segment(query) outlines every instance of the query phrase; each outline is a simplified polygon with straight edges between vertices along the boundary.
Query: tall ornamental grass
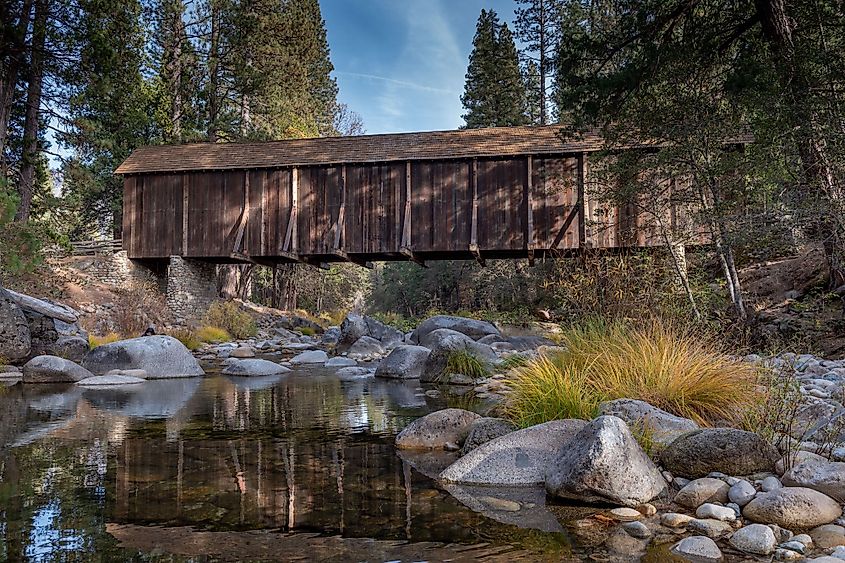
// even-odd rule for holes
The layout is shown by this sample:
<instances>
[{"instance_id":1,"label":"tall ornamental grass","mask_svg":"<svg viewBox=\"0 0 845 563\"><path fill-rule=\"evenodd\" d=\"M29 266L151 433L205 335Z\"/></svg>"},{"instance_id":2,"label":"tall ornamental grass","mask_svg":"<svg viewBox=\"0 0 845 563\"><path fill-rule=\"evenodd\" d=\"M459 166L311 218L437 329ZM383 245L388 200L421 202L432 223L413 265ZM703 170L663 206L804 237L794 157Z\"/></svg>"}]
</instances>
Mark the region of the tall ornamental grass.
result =
<instances>
[{"instance_id":1,"label":"tall ornamental grass","mask_svg":"<svg viewBox=\"0 0 845 563\"><path fill-rule=\"evenodd\" d=\"M637 326L621 323L593 323L563 332L559 349L552 350L510 372L509 384L512 390L505 405L505 414L519 425L524 427L556 419L571 418L589 419L596 416L600 402L621 398L640 399L676 415L690 418L705 426L719 420L738 421L757 398L753 387L758 375L755 365L733 359L722 353L712 339L697 337L687 330L677 329L655 320Z\"/></svg>"}]
</instances>

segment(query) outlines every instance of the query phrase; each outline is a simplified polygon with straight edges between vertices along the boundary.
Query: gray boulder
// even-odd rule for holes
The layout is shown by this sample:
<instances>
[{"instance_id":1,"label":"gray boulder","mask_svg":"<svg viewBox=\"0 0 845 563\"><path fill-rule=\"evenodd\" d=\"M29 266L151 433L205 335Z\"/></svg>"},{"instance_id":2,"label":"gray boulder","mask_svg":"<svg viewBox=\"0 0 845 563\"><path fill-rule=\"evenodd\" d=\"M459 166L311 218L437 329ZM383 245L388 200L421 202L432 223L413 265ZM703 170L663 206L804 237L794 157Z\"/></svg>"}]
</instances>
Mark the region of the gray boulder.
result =
<instances>
[{"instance_id":1,"label":"gray boulder","mask_svg":"<svg viewBox=\"0 0 845 563\"><path fill-rule=\"evenodd\" d=\"M50 351L55 355L74 361L82 361L90 350L89 340L85 337L79 336L59 336L50 348Z\"/></svg>"},{"instance_id":2,"label":"gray boulder","mask_svg":"<svg viewBox=\"0 0 845 563\"><path fill-rule=\"evenodd\" d=\"M770 492L760 493L743 508L743 515L751 521L768 524L776 524L781 527L792 530L799 529L808 529L832 522L842 515L842 508L835 500L820 492L811 489L800 487L785 487Z\"/></svg>"},{"instance_id":3,"label":"gray boulder","mask_svg":"<svg viewBox=\"0 0 845 563\"><path fill-rule=\"evenodd\" d=\"M364 318L368 330L367 335L381 342L384 347L390 349L402 343L404 339L404 334L400 331L368 316Z\"/></svg>"},{"instance_id":4,"label":"gray boulder","mask_svg":"<svg viewBox=\"0 0 845 563\"><path fill-rule=\"evenodd\" d=\"M781 480L785 486L804 487L819 491L831 497L840 502L845 502L845 462L831 462L823 460L807 460L797 464L784 474Z\"/></svg>"},{"instance_id":5,"label":"gray boulder","mask_svg":"<svg viewBox=\"0 0 845 563\"><path fill-rule=\"evenodd\" d=\"M747 475L760 472L771 472L774 468L775 463L780 457L774 447L754 433L730 428L710 428L690 432L674 440L661 453L660 458L664 467L674 475L689 478L703 477L712 472L720 472L730 475Z\"/></svg>"},{"instance_id":6,"label":"gray boulder","mask_svg":"<svg viewBox=\"0 0 845 563\"><path fill-rule=\"evenodd\" d=\"M385 351L379 340L369 336L362 336L348 349L348 357L359 360L368 360L376 358L383 355Z\"/></svg>"},{"instance_id":7,"label":"gray boulder","mask_svg":"<svg viewBox=\"0 0 845 563\"><path fill-rule=\"evenodd\" d=\"M462 456L467 454L481 445L486 443L494 439L518 430L516 426L511 422L501 418L485 417L476 420L472 425L460 453Z\"/></svg>"},{"instance_id":8,"label":"gray boulder","mask_svg":"<svg viewBox=\"0 0 845 563\"><path fill-rule=\"evenodd\" d=\"M427 359L430 353L429 349L421 346L409 345L399 345L391 351L389 355L381 361L375 373L376 377L392 378L399 379L419 379L423 375Z\"/></svg>"},{"instance_id":9,"label":"gray boulder","mask_svg":"<svg viewBox=\"0 0 845 563\"><path fill-rule=\"evenodd\" d=\"M204 372L197 361L188 349L175 338L165 335L155 335L124 340L99 346L93 350L85 357L83 365L95 374L103 374L111 370L144 369L147 373L148 379L159 379L202 376Z\"/></svg>"},{"instance_id":10,"label":"gray boulder","mask_svg":"<svg viewBox=\"0 0 845 563\"><path fill-rule=\"evenodd\" d=\"M336 372L338 378L343 381L348 381L373 377L373 370L363 367L349 367L339 368Z\"/></svg>"},{"instance_id":11,"label":"gray boulder","mask_svg":"<svg viewBox=\"0 0 845 563\"><path fill-rule=\"evenodd\" d=\"M723 556L717 545L711 538L703 536L691 536L681 540L672 546L671 550L672 554L679 556L685 560L692 561L699 563L717 563L723 560Z\"/></svg>"},{"instance_id":12,"label":"gray boulder","mask_svg":"<svg viewBox=\"0 0 845 563\"><path fill-rule=\"evenodd\" d=\"M698 424L689 419L677 416L653 406L645 401L628 399L618 399L602 403L599 407L600 414L617 416L626 422L630 427L648 432L655 443L661 447L665 447L680 436L688 432L699 429Z\"/></svg>"},{"instance_id":13,"label":"gray boulder","mask_svg":"<svg viewBox=\"0 0 845 563\"><path fill-rule=\"evenodd\" d=\"M730 486L722 480L713 478L706 477L691 481L684 486L675 496L674 501L677 504L688 508L695 509L705 503L711 502L726 503L729 497Z\"/></svg>"},{"instance_id":14,"label":"gray boulder","mask_svg":"<svg viewBox=\"0 0 845 563\"><path fill-rule=\"evenodd\" d=\"M473 341L470 337L450 329L437 329L427 334L423 340L422 345L429 348L431 352L426 361L426 365L421 377L421 381L426 382L436 381L442 376L446 367L450 354L456 351L467 351L481 361L489 366L497 360L497 356L490 346Z\"/></svg>"},{"instance_id":15,"label":"gray boulder","mask_svg":"<svg viewBox=\"0 0 845 563\"><path fill-rule=\"evenodd\" d=\"M123 385L132 385L144 383L146 379L123 375L101 375L86 378L79 381L75 384L82 386L87 387L114 386Z\"/></svg>"},{"instance_id":16,"label":"gray boulder","mask_svg":"<svg viewBox=\"0 0 845 563\"><path fill-rule=\"evenodd\" d=\"M93 373L72 361L54 356L40 355L32 359L23 366L22 373L22 382L27 383L74 383L92 377Z\"/></svg>"},{"instance_id":17,"label":"gray boulder","mask_svg":"<svg viewBox=\"0 0 845 563\"><path fill-rule=\"evenodd\" d=\"M459 332L468 336L475 341L489 335L500 335L500 331L493 325L489 322L466 318L453 316L437 315L422 322L413 333L411 337L413 342L417 343L421 343L424 337L431 332L440 329L450 329Z\"/></svg>"},{"instance_id":18,"label":"gray boulder","mask_svg":"<svg viewBox=\"0 0 845 563\"><path fill-rule=\"evenodd\" d=\"M730 537L729 541L732 546L737 549L744 552L760 555L768 555L773 552L777 544L774 533L770 527L762 524L752 524L738 530Z\"/></svg>"},{"instance_id":19,"label":"gray boulder","mask_svg":"<svg viewBox=\"0 0 845 563\"><path fill-rule=\"evenodd\" d=\"M330 327L325 331L321 337L321 341L323 345L331 347L337 345L340 339L341 333L340 329L337 327Z\"/></svg>"},{"instance_id":20,"label":"gray boulder","mask_svg":"<svg viewBox=\"0 0 845 563\"><path fill-rule=\"evenodd\" d=\"M554 462L558 452L569 445L571 441L586 424L583 420L568 419L552 421L507 434L489 441L479 446L459 459L440 474L439 479L445 482L480 485L511 486L533 485L542 484L546 478L546 471Z\"/></svg>"},{"instance_id":21,"label":"gray boulder","mask_svg":"<svg viewBox=\"0 0 845 563\"><path fill-rule=\"evenodd\" d=\"M666 483L660 471L636 441L624 421L614 416L600 416L589 423L560 451L554 463L550 466L546 476L546 487L548 492L557 497L595 503L608 503L634 507L650 501L666 489Z\"/></svg>"},{"instance_id":22,"label":"gray boulder","mask_svg":"<svg viewBox=\"0 0 845 563\"><path fill-rule=\"evenodd\" d=\"M290 372L289 368L268 360L251 358L249 359L243 359L230 363L221 373L225 375L242 376L264 376L275 375Z\"/></svg>"},{"instance_id":23,"label":"gray boulder","mask_svg":"<svg viewBox=\"0 0 845 563\"><path fill-rule=\"evenodd\" d=\"M28 357L31 349L31 339L27 320L22 310L0 291L0 356L8 361L19 361Z\"/></svg>"},{"instance_id":24,"label":"gray boulder","mask_svg":"<svg viewBox=\"0 0 845 563\"><path fill-rule=\"evenodd\" d=\"M340 356L336 356L331 358L325 362L324 366L332 368L339 368L346 367L357 366L357 362L353 359L345 357Z\"/></svg>"},{"instance_id":25,"label":"gray boulder","mask_svg":"<svg viewBox=\"0 0 845 563\"><path fill-rule=\"evenodd\" d=\"M292 365L315 364L323 364L328 360L328 356L326 352L321 350L307 350L291 358L290 362Z\"/></svg>"},{"instance_id":26,"label":"gray boulder","mask_svg":"<svg viewBox=\"0 0 845 563\"><path fill-rule=\"evenodd\" d=\"M541 346L552 346L556 345L553 341L547 338L539 336L513 336L507 338L506 342L510 344L513 350L520 352L535 350Z\"/></svg>"},{"instance_id":27,"label":"gray boulder","mask_svg":"<svg viewBox=\"0 0 845 563\"><path fill-rule=\"evenodd\" d=\"M396 447L400 449L444 449L448 445L459 445L463 443L473 422L480 417L478 414L461 409L449 408L431 413L413 421L398 434L395 440Z\"/></svg>"},{"instance_id":28,"label":"gray boulder","mask_svg":"<svg viewBox=\"0 0 845 563\"><path fill-rule=\"evenodd\" d=\"M350 346L360 338L369 334L369 329L366 320L363 316L355 314L348 314L341 323L338 344L341 346Z\"/></svg>"}]
</instances>

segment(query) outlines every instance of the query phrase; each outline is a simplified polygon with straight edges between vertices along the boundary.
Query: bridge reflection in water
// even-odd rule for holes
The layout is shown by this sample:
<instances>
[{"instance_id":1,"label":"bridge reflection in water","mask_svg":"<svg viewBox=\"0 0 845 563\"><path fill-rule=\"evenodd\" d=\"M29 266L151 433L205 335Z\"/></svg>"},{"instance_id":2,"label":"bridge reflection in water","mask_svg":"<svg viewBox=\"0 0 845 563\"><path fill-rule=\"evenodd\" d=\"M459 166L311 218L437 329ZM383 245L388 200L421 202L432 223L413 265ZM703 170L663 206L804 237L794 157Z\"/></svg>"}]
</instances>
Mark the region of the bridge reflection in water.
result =
<instances>
[{"instance_id":1,"label":"bridge reflection in water","mask_svg":"<svg viewBox=\"0 0 845 563\"><path fill-rule=\"evenodd\" d=\"M223 534L220 545L206 545L207 551L226 558L224 546L265 545L270 557L282 557L285 546L319 551L321 540L298 535L307 532L340 536L349 542L324 541L325 552L363 559L361 538L388 542L370 545L400 558L453 543L465 546L490 542L478 555L508 553L512 560L521 548L542 544L552 559L571 552L562 527L537 498L526 499L524 514L487 510L472 491L447 492L435 486L425 460L395 455L392 436L410 420L443 405L431 402L413 383L373 380L343 381L321 372L251 379L216 377L148 382L136 387L96 390L62 387L13 385L0 395L3 450L0 456L1 542L0 560L72 560L71 554L94 550L121 559L140 552L146 558L151 525L168 527L153 534L161 540L160 548L184 556L197 555L188 549L218 536L184 538L198 530ZM254 536L273 530L271 539ZM416 546L399 548L396 540ZM538 495L527 490L517 495ZM292 537L279 531L298 532Z\"/></svg>"}]
</instances>

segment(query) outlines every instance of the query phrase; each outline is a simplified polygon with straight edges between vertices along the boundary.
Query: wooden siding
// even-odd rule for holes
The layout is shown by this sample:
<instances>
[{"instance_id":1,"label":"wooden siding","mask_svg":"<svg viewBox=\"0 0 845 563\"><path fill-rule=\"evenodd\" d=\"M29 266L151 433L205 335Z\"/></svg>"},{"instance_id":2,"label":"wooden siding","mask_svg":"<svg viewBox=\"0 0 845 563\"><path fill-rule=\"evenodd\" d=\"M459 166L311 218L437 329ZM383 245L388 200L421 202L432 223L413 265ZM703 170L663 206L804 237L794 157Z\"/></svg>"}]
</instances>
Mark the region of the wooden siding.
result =
<instances>
[{"instance_id":1,"label":"wooden siding","mask_svg":"<svg viewBox=\"0 0 845 563\"><path fill-rule=\"evenodd\" d=\"M425 257L471 258L473 249L488 257L525 256L529 252L565 251L586 246L604 248L660 244L634 204L612 209L590 198L588 154L528 155L455 159L333 164L316 166L194 171L128 175L124 177L124 247L132 258L166 258L172 254L227 262L245 257L268 262L299 258L326 261L357 258L369 260L406 259L409 252Z\"/></svg>"}]
</instances>

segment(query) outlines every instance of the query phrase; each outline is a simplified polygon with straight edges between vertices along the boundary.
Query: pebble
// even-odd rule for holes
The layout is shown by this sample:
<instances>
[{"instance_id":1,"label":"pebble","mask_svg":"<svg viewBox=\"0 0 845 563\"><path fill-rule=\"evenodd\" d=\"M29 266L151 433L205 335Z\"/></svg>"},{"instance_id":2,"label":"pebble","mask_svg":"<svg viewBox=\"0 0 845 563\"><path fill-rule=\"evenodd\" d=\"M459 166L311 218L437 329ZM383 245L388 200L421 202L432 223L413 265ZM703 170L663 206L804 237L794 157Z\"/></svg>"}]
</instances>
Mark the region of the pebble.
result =
<instances>
[{"instance_id":1,"label":"pebble","mask_svg":"<svg viewBox=\"0 0 845 563\"><path fill-rule=\"evenodd\" d=\"M630 522L642 518L643 514L637 510L630 508L621 507L623 508L616 508L609 511L609 514L615 519L622 522Z\"/></svg>"},{"instance_id":2,"label":"pebble","mask_svg":"<svg viewBox=\"0 0 845 563\"><path fill-rule=\"evenodd\" d=\"M845 545L845 528L834 524L829 524L817 527L810 531L810 535L816 547L823 549L827 549Z\"/></svg>"},{"instance_id":3,"label":"pebble","mask_svg":"<svg viewBox=\"0 0 845 563\"><path fill-rule=\"evenodd\" d=\"M745 506L749 502L756 496L757 492L754 486L746 480L740 480L730 487L728 494L729 499L734 503L741 507Z\"/></svg>"},{"instance_id":4,"label":"pebble","mask_svg":"<svg viewBox=\"0 0 845 563\"><path fill-rule=\"evenodd\" d=\"M775 524L768 524L768 526L773 532L778 543L782 543L788 541L793 537L793 533L789 530L781 527Z\"/></svg>"},{"instance_id":5,"label":"pebble","mask_svg":"<svg viewBox=\"0 0 845 563\"><path fill-rule=\"evenodd\" d=\"M737 513L731 508L710 503L705 503L698 507L696 511L696 516L701 519L713 519L725 522L730 522L737 519Z\"/></svg>"},{"instance_id":6,"label":"pebble","mask_svg":"<svg viewBox=\"0 0 845 563\"><path fill-rule=\"evenodd\" d=\"M647 517L653 516L658 512L655 506L649 503L648 503L637 506L636 508L641 514Z\"/></svg>"},{"instance_id":7,"label":"pebble","mask_svg":"<svg viewBox=\"0 0 845 563\"><path fill-rule=\"evenodd\" d=\"M813 545L813 541L811 537L807 534L799 534L792 537L791 540L799 542L803 544L808 548L811 548Z\"/></svg>"},{"instance_id":8,"label":"pebble","mask_svg":"<svg viewBox=\"0 0 845 563\"><path fill-rule=\"evenodd\" d=\"M691 521L695 519L693 517L684 514L671 512L669 513L664 513L661 517L661 525L672 528L679 528L684 527Z\"/></svg>"},{"instance_id":9,"label":"pebble","mask_svg":"<svg viewBox=\"0 0 845 563\"><path fill-rule=\"evenodd\" d=\"M701 536L691 536L681 540L670 549L675 554L693 559L691 560L709 563L722 561L723 557L721 551L713 540L707 537Z\"/></svg>"},{"instance_id":10,"label":"pebble","mask_svg":"<svg viewBox=\"0 0 845 563\"><path fill-rule=\"evenodd\" d=\"M623 529L631 536L635 538L642 539L650 537L651 533L647 526L641 522L635 521L623 524Z\"/></svg>"},{"instance_id":11,"label":"pebble","mask_svg":"<svg viewBox=\"0 0 845 563\"><path fill-rule=\"evenodd\" d=\"M832 551L830 555L833 557L845 560L845 546L838 546Z\"/></svg>"},{"instance_id":12,"label":"pebble","mask_svg":"<svg viewBox=\"0 0 845 563\"><path fill-rule=\"evenodd\" d=\"M759 555L769 555L775 550L776 542L775 536L771 529L767 526L762 524L752 524L736 531L730 538L729 543L738 550Z\"/></svg>"},{"instance_id":13,"label":"pebble","mask_svg":"<svg viewBox=\"0 0 845 563\"><path fill-rule=\"evenodd\" d=\"M480 497L477 499L490 508L501 511L510 512L518 512L521 508L520 503L511 500L494 497Z\"/></svg>"},{"instance_id":14,"label":"pebble","mask_svg":"<svg viewBox=\"0 0 845 563\"><path fill-rule=\"evenodd\" d=\"M795 561L803 559L803 555L793 551L779 548L774 551L774 560L781 561Z\"/></svg>"},{"instance_id":15,"label":"pebble","mask_svg":"<svg viewBox=\"0 0 845 563\"><path fill-rule=\"evenodd\" d=\"M778 478L773 476L769 476L764 479L761 484L761 491L768 492L782 488L782 484Z\"/></svg>"},{"instance_id":16,"label":"pebble","mask_svg":"<svg viewBox=\"0 0 845 563\"><path fill-rule=\"evenodd\" d=\"M697 518L689 521L686 528L691 532L705 535L712 538L719 538L728 535L733 532L733 528L729 523L714 519L701 519Z\"/></svg>"},{"instance_id":17,"label":"pebble","mask_svg":"<svg viewBox=\"0 0 845 563\"><path fill-rule=\"evenodd\" d=\"M794 540L790 540L790 541L780 544L779 548L787 549L799 553L803 555L806 550L806 546L802 543Z\"/></svg>"}]
</instances>

